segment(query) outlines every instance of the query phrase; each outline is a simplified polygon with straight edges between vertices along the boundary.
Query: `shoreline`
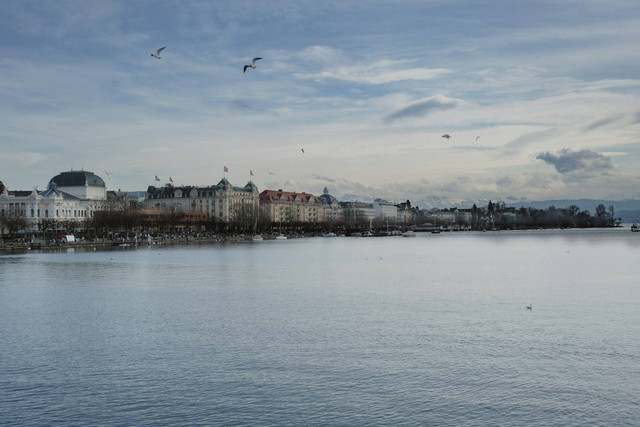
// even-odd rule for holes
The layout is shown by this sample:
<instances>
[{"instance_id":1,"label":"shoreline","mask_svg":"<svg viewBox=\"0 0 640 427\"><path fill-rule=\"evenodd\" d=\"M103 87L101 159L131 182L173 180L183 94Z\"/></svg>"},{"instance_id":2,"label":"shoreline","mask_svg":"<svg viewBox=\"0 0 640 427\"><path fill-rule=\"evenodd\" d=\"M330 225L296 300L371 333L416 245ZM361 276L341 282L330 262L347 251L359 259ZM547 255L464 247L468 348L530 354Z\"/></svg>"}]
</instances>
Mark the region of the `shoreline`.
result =
<instances>
[{"instance_id":1,"label":"shoreline","mask_svg":"<svg viewBox=\"0 0 640 427\"><path fill-rule=\"evenodd\" d=\"M35 251L50 252L55 251L66 252L72 249L100 251L136 249L148 247L181 246L252 242L252 236L241 235L239 236L195 237L189 236L173 237L154 240L150 243L146 241L141 242L127 241L123 242L101 241L83 241L71 243L55 244L48 244L35 247L29 242L0 242L0 255L20 254ZM629 227L594 227L590 228L538 229L490 230L467 230L461 231L446 230L436 234L469 234L480 235L488 233L500 233L504 234L516 232L532 233L553 232L592 231L630 231ZM286 239L294 239L316 237L322 237L320 234L302 234L300 235L288 235ZM373 237L383 238L388 237L402 237L398 235L394 236L384 235L375 235L373 236L342 236L344 237L369 239ZM276 234L263 236L264 241L276 240ZM415 233L419 235L433 234L431 232L421 231ZM339 238L337 237L323 237L324 238Z\"/></svg>"}]
</instances>

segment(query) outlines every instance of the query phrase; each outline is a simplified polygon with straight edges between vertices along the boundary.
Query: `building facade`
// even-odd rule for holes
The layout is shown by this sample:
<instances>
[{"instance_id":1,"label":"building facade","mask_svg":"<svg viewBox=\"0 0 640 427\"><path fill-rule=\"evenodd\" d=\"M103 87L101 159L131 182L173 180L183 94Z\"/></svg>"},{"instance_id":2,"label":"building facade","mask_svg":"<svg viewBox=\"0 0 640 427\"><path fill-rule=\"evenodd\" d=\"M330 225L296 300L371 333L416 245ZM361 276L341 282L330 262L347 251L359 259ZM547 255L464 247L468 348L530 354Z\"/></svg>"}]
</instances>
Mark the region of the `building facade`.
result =
<instances>
[{"instance_id":1,"label":"building facade","mask_svg":"<svg viewBox=\"0 0 640 427\"><path fill-rule=\"evenodd\" d=\"M395 223L397 220L397 209L396 205L392 203L382 199L375 199L373 204L374 212L374 217L381 220Z\"/></svg>"},{"instance_id":2,"label":"building facade","mask_svg":"<svg viewBox=\"0 0 640 427\"><path fill-rule=\"evenodd\" d=\"M375 217L374 207L372 203L353 201L349 201L345 202L340 202L344 223L348 226L362 226L370 224Z\"/></svg>"},{"instance_id":3,"label":"building facade","mask_svg":"<svg viewBox=\"0 0 640 427\"><path fill-rule=\"evenodd\" d=\"M416 210L412 208L411 204L409 200L405 201L407 202L403 202L396 205L397 209L397 220L399 224L410 224L415 222Z\"/></svg>"},{"instance_id":4,"label":"building facade","mask_svg":"<svg viewBox=\"0 0 640 427\"><path fill-rule=\"evenodd\" d=\"M46 190L40 191L36 189L29 191L11 191L4 184L0 184L0 221L7 216L20 216L25 218L28 225L26 231L37 231L42 220L47 220L49 227L55 229L61 227L64 220L66 227L74 223L79 227L84 220L92 218L95 211L105 209L107 202L106 186L103 179L89 171L69 171L60 173L50 180Z\"/></svg>"},{"instance_id":5,"label":"building facade","mask_svg":"<svg viewBox=\"0 0 640 427\"><path fill-rule=\"evenodd\" d=\"M323 219L323 202L317 197L308 193L287 192L279 189L277 190L265 190L260 193L260 208L264 215L272 222L321 222Z\"/></svg>"},{"instance_id":6,"label":"building facade","mask_svg":"<svg viewBox=\"0 0 640 427\"><path fill-rule=\"evenodd\" d=\"M322 203L322 213L323 221L334 223L342 222L343 220L342 209L338 200L334 196L330 195L327 187L325 187L321 196L318 196L318 198Z\"/></svg>"},{"instance_id":7,"label":"building facade","mask_svg":"<svg viewBox=\"0 0 640 427\"><path fill-rule=\"evenodd\" d=\"M224 177L218 184L205 187L187 186L175 187L170 184L160 187L149 186L146 193L145 199L142 203L144 209L174 212L197 212L206 213L212 219L222 221L231 221L239 217L257 213L259 208L259 194L257 186L251 181L243 187L234 186Z\"/></svg>"}]
</instances>

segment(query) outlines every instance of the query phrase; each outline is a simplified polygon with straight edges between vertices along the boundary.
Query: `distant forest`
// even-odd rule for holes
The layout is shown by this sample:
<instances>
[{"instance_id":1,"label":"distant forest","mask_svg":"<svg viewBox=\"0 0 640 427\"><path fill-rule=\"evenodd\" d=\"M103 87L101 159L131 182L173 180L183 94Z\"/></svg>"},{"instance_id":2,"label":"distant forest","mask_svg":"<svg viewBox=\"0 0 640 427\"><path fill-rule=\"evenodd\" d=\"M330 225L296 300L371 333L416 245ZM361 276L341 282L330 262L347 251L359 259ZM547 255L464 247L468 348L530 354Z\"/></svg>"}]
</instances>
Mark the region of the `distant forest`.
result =
<instances>
[{"instance_id":1,"label":"distant forest","mask_svg":"<svg viewBox=\"0 0 640 427\"><path fill-rule=\"evenodd\" d=\"M600 227L610 227L619 226L623 219L616 217L613 205L607 207L603 204L597 205L593 215L587 210L581 210L579 206L573 205L566 208L558 208L551 206L546 209L541 209L530 207L524 208L505 207L504 203L500 202L494 203L490 201L487 206L479 208L474 204L471 210L472 222L471 227L475 229L497 228L501 229L512 228L577 228Z\"/></svg>"}]
</instances>

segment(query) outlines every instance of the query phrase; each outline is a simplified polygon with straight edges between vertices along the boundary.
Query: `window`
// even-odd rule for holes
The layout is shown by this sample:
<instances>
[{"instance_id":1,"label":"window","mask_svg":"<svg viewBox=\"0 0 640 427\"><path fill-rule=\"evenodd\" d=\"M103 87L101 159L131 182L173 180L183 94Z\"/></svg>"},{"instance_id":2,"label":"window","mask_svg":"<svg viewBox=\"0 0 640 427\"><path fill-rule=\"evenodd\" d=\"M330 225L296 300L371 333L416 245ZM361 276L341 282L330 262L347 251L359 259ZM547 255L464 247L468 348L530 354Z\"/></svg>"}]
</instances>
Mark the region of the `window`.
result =
<instances>
[{"instance_id":1,"label":"window","mask_svg":"<svg viewBox=\"0 0 640 427\"><path fill-rule=\"evenodd\" d=\"M45 210L45 218L48 218L49 214L48 216L48 210Z\"/></svg>"},{"instance_id":2,"label":"window","mask_svg":"<svg viewBox=\"0 0 640 427\"><path fill-rule=\"evenodd\" d=\"M34 216L35 212L34 214L34 209L31 209L31 217L35 217Z\"/></svg>"}]
</instances>

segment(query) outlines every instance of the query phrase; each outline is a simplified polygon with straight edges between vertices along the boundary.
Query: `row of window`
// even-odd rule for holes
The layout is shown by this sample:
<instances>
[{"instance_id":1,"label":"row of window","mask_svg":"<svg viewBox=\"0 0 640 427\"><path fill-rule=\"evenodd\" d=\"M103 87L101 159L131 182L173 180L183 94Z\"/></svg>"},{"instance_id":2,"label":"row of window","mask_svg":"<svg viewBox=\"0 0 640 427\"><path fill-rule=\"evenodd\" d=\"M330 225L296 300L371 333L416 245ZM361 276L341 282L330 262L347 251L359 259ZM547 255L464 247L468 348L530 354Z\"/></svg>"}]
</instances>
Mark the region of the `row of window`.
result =
<instances>
[{"instance_id":1,"label":"row of window","mask_svg":"<svg viewBox=\"0 0 640 427\"><path fill-rule=\"evenodd\" d=\"M61 209L63 210L56 209L55 213L55 217L68 218L87 218L87 211L79 209ZM26 208L24 203L21 204L17 203L14 204L12 202L8 207L8 212L15 212L20 214L26 216ZM41 209L39 208L37 209L31 208L29 213L31 218L41 218ZM49 218L49 210L45 208L44 213L44 218ZM2 209L2 213L4 214L4 209Z\"/></svg>"}]
</instances>

